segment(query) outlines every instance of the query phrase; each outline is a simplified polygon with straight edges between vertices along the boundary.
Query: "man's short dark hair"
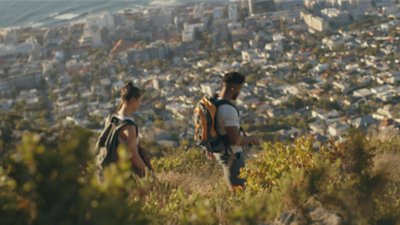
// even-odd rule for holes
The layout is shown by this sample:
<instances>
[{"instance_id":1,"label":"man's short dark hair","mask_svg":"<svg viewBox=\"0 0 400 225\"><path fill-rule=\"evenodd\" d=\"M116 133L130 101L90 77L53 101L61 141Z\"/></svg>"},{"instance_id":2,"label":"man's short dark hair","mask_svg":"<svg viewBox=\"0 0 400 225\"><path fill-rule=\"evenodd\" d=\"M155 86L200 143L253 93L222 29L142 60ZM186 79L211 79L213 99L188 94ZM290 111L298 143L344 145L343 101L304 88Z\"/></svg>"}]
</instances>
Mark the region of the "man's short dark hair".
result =
<instances>
[{"instance_id":1,"label":"man's short dark hair","mask_svg":"<svg viewBox=\"0 0 400 225\"><path fill-rule=\"evenodd\" d=\"M229 72L225 74L223 78L223 82L229 84L239 84L239 85L244 83L245 81L245 77L241 74L237 72Z\"/></svg>"}]
</instances>

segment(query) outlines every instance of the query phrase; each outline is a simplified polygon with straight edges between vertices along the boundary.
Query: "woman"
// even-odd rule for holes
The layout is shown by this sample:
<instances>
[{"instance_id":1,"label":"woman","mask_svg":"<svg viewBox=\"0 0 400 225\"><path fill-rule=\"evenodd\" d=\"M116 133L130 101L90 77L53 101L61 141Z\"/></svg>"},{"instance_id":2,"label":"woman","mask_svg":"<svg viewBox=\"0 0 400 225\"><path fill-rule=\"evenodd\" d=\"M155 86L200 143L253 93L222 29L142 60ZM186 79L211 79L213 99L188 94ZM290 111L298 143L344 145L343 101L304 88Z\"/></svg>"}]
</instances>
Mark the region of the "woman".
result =
<instances>
[{"instance_id":1,"label":"woman","mask_svg":"<svg viewBox=\"0 0 400 225\"><path fill-rule=\"evenodd\" d=\"M131 154L131 160L134 167L139 176L144 176L146 167L151 168L148 160L143 153L139 146L139 142L138 127L132 124L122 127L118 134L119 136L119 142L125 144L127 149ZM133 113L138 110L141 102L141 94L139 88L135 87L132 82L128 82L124 84L121 90L121 102L117 110L113 116L121 121L126 120L131 120L135 124L133 116Z\"/></svg>"}]
</instances>

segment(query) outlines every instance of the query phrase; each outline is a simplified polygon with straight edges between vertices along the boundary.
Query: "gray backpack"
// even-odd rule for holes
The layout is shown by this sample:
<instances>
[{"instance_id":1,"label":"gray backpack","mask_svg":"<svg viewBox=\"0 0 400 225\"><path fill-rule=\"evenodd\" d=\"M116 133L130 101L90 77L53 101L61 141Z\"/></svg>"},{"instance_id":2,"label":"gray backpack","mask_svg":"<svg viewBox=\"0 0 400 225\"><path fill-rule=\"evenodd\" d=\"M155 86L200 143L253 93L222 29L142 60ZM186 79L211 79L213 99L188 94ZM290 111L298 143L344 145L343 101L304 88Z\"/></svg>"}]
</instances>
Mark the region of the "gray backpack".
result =
<instances>
[{"instance_id":1,"label":"gray backpack","mask_svg":"<svg viewBox=\"0 0 400 225\"><path fill-rule=\"evenodd\" d=\"M97 156L96 157L96 164L101 168L106 166L117 161L118 159L117 149L119 144L119 138L118 140L119 131L124 127L128 125L134 125L136 129L136 135L138 135L138 128L136 124L131 120L127 119L121 120L112 115L107 118L106 123L104 128L100 134L96 143Z\"/></svg>"}]
</instances>

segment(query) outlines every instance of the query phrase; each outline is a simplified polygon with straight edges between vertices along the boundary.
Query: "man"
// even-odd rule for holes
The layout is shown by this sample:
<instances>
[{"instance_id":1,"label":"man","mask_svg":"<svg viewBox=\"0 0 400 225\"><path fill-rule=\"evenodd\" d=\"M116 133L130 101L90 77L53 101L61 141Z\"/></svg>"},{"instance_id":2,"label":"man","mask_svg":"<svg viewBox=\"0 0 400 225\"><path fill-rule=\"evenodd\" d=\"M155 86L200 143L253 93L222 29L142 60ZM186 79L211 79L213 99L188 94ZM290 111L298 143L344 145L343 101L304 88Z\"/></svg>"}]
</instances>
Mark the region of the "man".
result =
<instances>
[{"instance_id":1,"label":"man","mask_svg":"<svg viewBox=\"0 0 400 225\"><path fill-rule=\"evenodd\" d=\"M234 190L244 188L245 180L239 177L240 173L240 169L244 167L245 163L242 146L253 144L258 144L259 142L257 138L253 136L246 136L241 132L240 123L239 112L236 107L232 102L232 101L236 100L240 93L242 86L245 81L245 77L241 74L237 72L231 72L224 75L223 80L222 89L218 95L218 101L222 102L218 108L216 116L216 128L220 135L225 136L227 141L227 151L220 153L214 153L214 157L222 164L225 178L229 185L231 190Z\"/></svg>"}]
</instances>

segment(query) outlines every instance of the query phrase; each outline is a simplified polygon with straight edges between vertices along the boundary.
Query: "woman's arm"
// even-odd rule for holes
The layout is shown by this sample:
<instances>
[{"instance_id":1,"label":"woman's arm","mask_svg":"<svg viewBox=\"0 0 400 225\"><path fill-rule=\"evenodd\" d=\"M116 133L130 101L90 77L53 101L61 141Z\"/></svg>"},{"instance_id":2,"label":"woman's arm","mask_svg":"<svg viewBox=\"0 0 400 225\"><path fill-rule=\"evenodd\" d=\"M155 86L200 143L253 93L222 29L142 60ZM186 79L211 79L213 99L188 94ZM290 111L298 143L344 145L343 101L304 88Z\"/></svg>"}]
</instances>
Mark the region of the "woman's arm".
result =
<instances>
[{"instance_id":1,"label":"woman's arm","mask_svg":"<svg viewBox=\"0 0 400 225\"><path fill-rule=\"evenodd\" d=\"M134 126L126 126L123 131L127 138L127 146L128 150L132 153L131 158L133 165L143 172L145 171L146 166L139 154L139 151L137 143L137 139L136 130Z\"/></svg>"}]
</instances>

